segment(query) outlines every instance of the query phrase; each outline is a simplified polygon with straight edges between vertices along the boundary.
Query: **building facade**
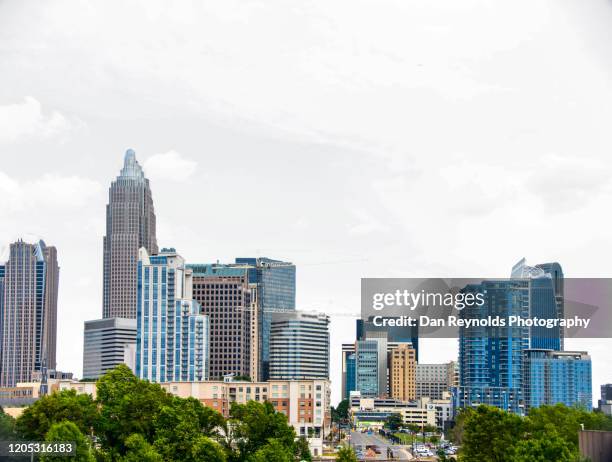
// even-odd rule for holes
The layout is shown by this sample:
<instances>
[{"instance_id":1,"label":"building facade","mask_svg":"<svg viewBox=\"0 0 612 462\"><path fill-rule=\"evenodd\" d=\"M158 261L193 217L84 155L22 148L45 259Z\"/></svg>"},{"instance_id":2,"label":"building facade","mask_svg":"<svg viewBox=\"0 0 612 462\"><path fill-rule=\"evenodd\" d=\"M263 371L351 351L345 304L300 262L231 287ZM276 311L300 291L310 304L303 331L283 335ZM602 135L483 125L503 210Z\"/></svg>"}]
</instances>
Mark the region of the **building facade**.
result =
<instances>
[{"instance_id":1,"label":"building facade","mask_svg":"<svg viewBox=\"0 0 612 462\"><path fill-rule=\"evenodd\" d=\"M162 383L162 387L174 395L182 397L193 397L199 400L205 405L216 410L228 418L232 403L246 404L250 400L261 402L268 401L274 406L275 410L286 415L289 423L293 426L298 437L307 437L313 456L321 456L323 448L323 438L329 434L331 423L330 402L331 390L329 381L324 379L308 380L273 380L262 382L234 381L230 379L223 381L212 381L196 383L190 382Z\"/></svg>"},{"instance_id":2,"label":"building facade","mask_svg":"<svg viewBox=\"0 0 612 462\"><path fill-rule=\"evenodd\" d=\"M612 384L602 384L601 387L601 392L600 399L598 402L598 407L601 412L607 415L612 416Z\"/></svg>"},{"instance_id":3,"label":"building facade","mask_svg":"<svg viewBox=\"0 0 612 462\"><path fill-rule=\"evenodd\" d=\"M356 385L356 350L355 343L348 344L342 344L342 400L349 399L350 395L350 392L357 390Z\"/></svg>"},{"instance_id":4,"label":"building facade","mask_svg":"<svg viewBox=\"0 0 612 462\"><path fill-rule=\"evenodd\" d=\"M389 397L404 401L407 401L416 399L416 352L410 343L404 343L390 350L389 355Z\"/></svg>"},{"instance_id":5,"label":"building facade","mask_svg":"<svg viewBox=\"0 0 612 462\"><path fill-rule=\"evenodd\" d=\"M200 304L192 298L192 271L186 267L183 258L173 249L164 249L157 255L149 256L145 248L141 248L137 272L138 293L136 352L136 376L153 382L190 381L200 381L209 379L209 353L210 331L208 316L202 314Z\"/></svg>"},{"instance_id":6,"label":"building facade","mask_svg":"<svg viewBox=\"0 0 612 462\"><path fill-rule=\"evenodd\" d=\"M329 379L329 354L330 348L329 327L329 316L322 313L298 311L273 312L270 335L269 375L272 380Z\"/></svg>"},{"instance_id":7,"label":"building facade","mask_svg":"<svg viewBox=\"0 0 612 462\"><path fill-rule=\"evenodd\" d=\"M416 398L427 397L434 399L442 399L445 393L450 393L451 388L459 386L459 376L456 362L452 361L447 363L433 364L416 364Z\"/></svg>"},{"instance_id":8,"label":"building facade","mask_svg":"<svg viewBox=\"0 0 612 462\"><path fill-rule=\"evenodd\" d=\"M563 271L558 263L548 263L534 266L527 266L524 258L512 267L511 277L517 279L524 279L529 281L529 316L544 319L555 319L564 317ZM529 333L529 347L536 349L547 349L559 351L563 348L563 328L556 326L552 328L544 327L531 327Z\"/></svg>"},{"instance_id":9,"label":"building facade","mask_svg":"<svg viewBox=\"0 0 612 462\"><path fill-rule=\"evenodd\" d=\"M363 397L359 391L355 391L351 393L349 400L349 412L351 421L353 426L358 429L366 429L377 430L382 428L385 424L389 416L396 414L400 415L405 425L416 425L423 427L429 425L436 426L436 407L430 403L428 399L408 401L403 401L391 398L371 398Z\"/></svg>"},{"instance_id":10,"label":"building facade","mask_svg":"<svg viewBox=\"0 0 612 462\"><path fill-rule=\"evenodd\" d=\"M490 328L484 327L459 328L459 366L460 386L454 390L455 408L469 407L484 404L492 405L511 412L523 414L525 410L522 382L524 352L529 346L529 329L525 327ZM529 317L529 279L512 279L484 281L479 284L468 285L462 292L466 293L481 294L484 300L484 304L467 307L460 312L461 319L486 319L490 316L504 318L511 316Z\"/></svg>"},{"instance_id":11,"label":"building facade","mask_svg":"<svg viewBox=\"0 0 612 462\"><path fill-rule=\"evenodd\" d=\"M125 154L123 167L119 175L111 184L109 191L109 201L106 207L106 234L103 239L103 318L136 318L137 294L137 265L139 248L144 247L151 255L158 252L156 236L156 222L151 191L148 179L145 178L143 170L137 161L133 150L129 149Z\"/></svg>"},{"instance_id":12,"label":"building facade","mask_svg":"<svg viewBox=\"0 0 612 462\"><path fill-rule=\"evenodd\" d=\"M558 351L539 349L530 349L525 351L523 384L526 410L543 405L552 405L560 403L570 407L578 406L586 410L592 410L592 381L591 358L586 352Z\"/></svg>"},{"instance_id":13,"label":"building facade","mask_svg":"<svg viewBox=\"0 0 612 462\"><path fill-rule=\"evenodd\" d=\"M252 359L252 354L257 348L256 342L258 333L257 318L257 285L249 283L249 273L246 267L218 264L192 264L187 267L192 271L193 289L193 298L201 305L202 313L208 316L210 328L210 358L209 375L212 380L222 379L225 375L246 376L253 378L258 377L257 362Z\"/></svg>"},{"instance_id":14,"label":"building facade","mask_svg":"<svg viewBox=\"0 0 612 462\"><path fill-rule=\"evenodd\" d=\"M249 284L256 284L257 290L257 347L254 352L258 359L258 366L259 380L267 380L269 376L270 337L272 317L275 312L294 311L296 307L296 268L293 263L262 257L257 258L237 258L234 263L238 266L244 266L248 267Z\"/></svg>"},{"instance_id":15,"label":"building facade","mask_svg":"<svg viewBox=\"0 0 612 462\"><path fill-rule=\"evenodd\" d=\"M125 362L124 353L126 346L135 346L137 331L136 319L122 318L108 318L96 320L85 321L84 326L83 371L83 378L92 379L97 379L116 366Z\"/></svg>"},{"instance_id":16,"label":"building facade","mask_svg":"<svg viewBox=\"0 0 612 462\"><path fill-rule=\"evenodd\" d=\"M356 342L356 363L355 384L356 390L360 392L362 397L382 397L387 396L388 390L387 359L387 340L385 336L367 338Z\"/></svg>"},{"instance_id":17,"label":"building facade","mask_svg":"<svg viewBox=\"0 0 612 462\"><path fill-rule=\"evenodd\" d=\"M0 290L3 296L0 302L0 387L13 387L17 382L31 382L34 372L46 369L56 369L57 298L59 277L56 248L45 245L42 240L33 245L20 240L10 245L9 258L0 273Z\"/></svg>"}]
</instances>

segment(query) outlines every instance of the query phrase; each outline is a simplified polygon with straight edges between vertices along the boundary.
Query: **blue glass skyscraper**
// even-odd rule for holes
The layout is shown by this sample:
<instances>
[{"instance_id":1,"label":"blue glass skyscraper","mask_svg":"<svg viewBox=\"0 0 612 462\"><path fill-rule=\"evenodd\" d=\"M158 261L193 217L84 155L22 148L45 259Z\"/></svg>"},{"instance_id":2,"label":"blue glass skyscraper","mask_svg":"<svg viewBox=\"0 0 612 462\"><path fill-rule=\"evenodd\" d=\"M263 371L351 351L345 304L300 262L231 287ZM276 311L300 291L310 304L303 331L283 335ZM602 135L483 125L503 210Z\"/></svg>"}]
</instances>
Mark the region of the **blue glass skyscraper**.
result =
<instances>
[{"instance_id":1,"label":"blue glass skyscraper","mask_svg":"<svg viewBox=\"0 0 612 462\"><path fill-rule=\"evenodd\" d=\"M292 263L261 257L259 258L236 258L236 265L248 265L249 283L257 284L259 316L258 349L260 380L268 380L269 376L270 348L270 336L272 313L280 311L296 310L296 267Z\"/></svg>"},{"instance_id":2,"label":"blue glass skyscraper","mask_svg":"<svg viewBox=\"0 0 612 462\"><path fill-rule=\"evenodd\" d=\"M551 263L539 265L535 267L527 266L524 258L512 267L511 278L516 279L527 279L530 283L529 317L536 317L542 319L555 319L563 317L563 273L558 263ZM530 328L530 348L539 349L562 350L563 329L558 326L550 327L537 326Z\"/></svg>"},{"instance_id":3,"label":"blue glass skyscraper","mask_svg":"<svg viewBox=\"0 0 612 462\"><path fill-rule=\"evenodd\" d=\"M524 404L522 383L523 363L523 351L529 347L529 328L511 326L507 325L498 327L460 327L459 352L460 386L455 391L455 404L457 408L473 406L480 404L489 404L511 412L524 413ZM480 284L470 285L463 289L464 293L482 294L485 302L481 306L475 305L464 308L459 316L463 319L486 319L490 316L504 318L511 316L527 317L529 313L529 280L499 280L497 281L484 281Z\"/></svg>"}]
</instances>

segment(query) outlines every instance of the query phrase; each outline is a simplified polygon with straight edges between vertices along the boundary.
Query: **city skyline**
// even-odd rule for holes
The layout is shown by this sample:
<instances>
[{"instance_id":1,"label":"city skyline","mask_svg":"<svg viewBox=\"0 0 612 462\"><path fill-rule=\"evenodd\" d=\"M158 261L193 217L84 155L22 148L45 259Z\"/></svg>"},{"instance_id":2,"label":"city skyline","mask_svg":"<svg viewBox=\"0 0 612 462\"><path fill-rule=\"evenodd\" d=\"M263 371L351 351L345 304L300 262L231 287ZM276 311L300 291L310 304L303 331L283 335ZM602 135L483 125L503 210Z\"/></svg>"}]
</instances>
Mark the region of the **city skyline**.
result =
<instances>
[{"instance_id":1,"label":"city skyline","mask_svg":"<svg viewBox=\"0 0 612 462\"><path fill-rule=\"evenodd\" d=\"M214 268L214 272L223 271L229 271L232 273L224 274L219 273L221 276L228 277L226 276L235 277L240 275L236 271L240 272L244 283L254 276L248 277L245 268L256 263L255 259L236 257L235 259L236 263L220 264L218 262L215 264L193 264L188 262L186 267L191 268L195 271L196 276L203 277L209 271L211 276ZM339 401L341 393L342 377L342 373L335 374L330 372L330 378L332 385L334 400ZM132 149L128 149L123 157L124 165L122 172L123 173L128 163L136 165L140 171L139 175L144 175L144 173L136 160L134 151ZM534 272L543 271L539 268L543 265L538 265L534 268L526 266L525 258L513 267L513 275L517 276L520 271ZM442 359L436 359L428 362L433 362L442 363L446 361L453 361L457 360L458 353L451 353ZM335 359L333 356L339 350L338 346L330 342L330 364L333 364ZM594 391L592 395L594 403L597 399L597 396L595 390L601 385L594 380L592 385ZM355 334L359 335L360 329L359 321L355 328ZM361 329L365 335L366 330L364 326L368 323L361 322ZM272 262L283 263L275 260L270 260L264 257L261 261L268 261ZM245 358L245 367L248 367L248 363L250 362L250 358ZM338 313L340 318L342 320L347 313ZM235 373L239 373L242 371L247 371L247 369L235 370ZM436 339L433 341L444 342L444 339ZM418 339L417 344L424 340L428 339ZM79 369L70 369L70 372L77 371ZM587 343L587 347L581 348L584 350L589 350ZM560 267L558 269L560 272L562 277L562 271ZM402 335L409 335L405 331ZM330 371L334 370L331 365L330 366ZM167 251L167 249L162 249L162 252ZM593 368L595 374L596 366ZM525 273L521 276L525 277ZM354 317L358 317L356 313ZM211 338L211 340L215 340L215 338ZM258 363L257 367L261 367ZM333 311L330 316L333 316ZM175 249L169 249L173 251ZM299 280L297 285L299 286ZM560 265L556 264L557 267ZM522 266L518 268L521 264ZM216 374L220 376L221 374Z\"/></svg>"},{"instance_id":2,"label":"city skyline","mask_svg":"<svg viewBox=\"0 0 612 462\"><path fill-rule=\"evenodd\" d=\"M30 243L40 238L57 247L61 273L58 312L58 369L80 372L83 321L100 318L107 187L121 168L123 151L134 148L153 186L159 246L173 246L190 262L233 262L239 256L265 256L295 263L297 270L297 308L330 313L331 371L340 370L340 344L354 340L354 320L338 313L359 314L360 277L507 277L509 267L523 255L533 262L559 261L567 277L608 277L612 236L606 211L612 201L612 162L608 140L612 95L609 26L612 10L609 2L515 1L491 9L487 2L442 0L436 3L409 0L378 3L352 2L350 6L328 2L263 4L181 5L169 10L162 4L132 2L119 8L113 1L88 5L62 1L49 4L8 1L0 3L0 73L4 85L0 86L0 214L0 249L22 236ZM590 352L593 362L594 397L600 384L612 382L611 340L566 340L565 350ZM457 340L421 340L418 360L429 363L456 360ZM334 375L334 402L339 397L340 379Z\"/></svg>"}]
</instances>

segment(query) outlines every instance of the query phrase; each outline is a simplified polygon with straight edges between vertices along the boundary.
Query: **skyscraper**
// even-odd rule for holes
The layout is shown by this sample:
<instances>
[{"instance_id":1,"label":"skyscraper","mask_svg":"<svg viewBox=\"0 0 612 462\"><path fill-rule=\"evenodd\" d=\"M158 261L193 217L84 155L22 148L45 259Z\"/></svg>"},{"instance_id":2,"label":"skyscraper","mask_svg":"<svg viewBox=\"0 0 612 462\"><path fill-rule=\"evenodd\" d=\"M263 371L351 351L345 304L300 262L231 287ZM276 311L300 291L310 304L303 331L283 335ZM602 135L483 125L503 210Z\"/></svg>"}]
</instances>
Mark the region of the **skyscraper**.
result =
<instances>
[{"instance_id":1,"label":"skyscraper","mask_svg":"<svg viewBox=\"0 0 612 462\"><path fill-rule=\"evenodd\" d=\"M463 327L459 328L459 366L460 385L455 391L455 408L475 406L479 404L488 404L514 413L524 413L524 403L522 382L524 350L529 347L529 328L509 326L489 327L480 326L468 328ZM464 319L482 319L515 316L528 317L530 311L529 302L530 281L526 279L513 279L509 280L490 280L470 285L463 289L464 293L480 294L485 302L481 305L468 306L460 312L460 317Z\"/></svg>"},{"instance_id":2,"label":"skyscraper","mask_svg":"<svg viewBox=\"0 0 612 462\"><path fill-rule=\"evenodd\" d=\"M387 340L386 335L376 335L382 333L372 332L370 337L356 342L356 376L355 380L356 390L361 392L361 396L368 397L380 397L387 396L388 387L387 360L388 353L387 348Z\"/></svg>"},{"instance_id":3,"label":"skyscraper","mask_svg":"<svg viewBox=\"0 0 612 462\"><path fill-rule=\"evenodd\" d=\"M563 272L559 263L552 263L542 264L535 267L527 266L524 258L512 267L511 277L517 279L525 279L529 281L529 315L533 317L551 319L564 318ZM539 349L561 350L563 346L563 328L556 326L552 328L546 327L532 327L529 334L530 348Z\"/></svg>"},{"instance_id":4,"label":"skyscraper","mask_svg":"<svg viewBox=\"0 0 612 462\"><path fill-rule=\"evenodd\" d=\"M329 316L322 313L297 311L275 312L272 317L270 340L270 367L269 372L271 380L293 380L314 379L318 378L329 379Z\"/></svg>"},{"instance_id":5,"label":"skyscraper","mask_svg":"<svg viewBox=\"0 0 612 462\"><path fill-rule=\"evenodd\" d=\"M136 339L136 319L114 318L85 321L84 330L83 373L83 378L93 379L97 379L109 370L125 362L124 351L127 345L135 345Z\"/></svg>"},{"instance_id":6,"label":"skyscraper","mask_svg":"<svg viewBox=\"0 0 612 462\"><path fill-rule=\"evenodd\" d=\"M0 387L12 387L18 382L27 382L32 380L33 373L44 369L55 369L57 309L57 299L59 276L59 269L57 261L57 253L55 247L47 247L43 241L31 245L20 240L10 245L9 259L0 273L0 292L4 292L0 304Z\"/></svg>"},{"instance_id":7,"label":"skyscraper","mask_svg":"<svg viewBox=\"0 0 612 462\"><path fill-rule=\"evenodd\" d=\"M236 258L236 265L245 265L248 269L249 283L257 285L258 333L257 348L259 380L268 380L269 374L270 333L272 316L274 312L295 310L296 290L296 267L293 263L262 257L257 258Z\"/></svg>"},{"instance_id":8,"label":"skyscraper","mask_svg":"<svg viewBox=\"0 0 612 462\"><path fill-rule=\"evenodd\" d=\"M257 311L256 300L257 286L249 283L248 268L230 265L212 264L191 264L187 267L193 272L193 298L201 305L202 313L208 315L210 326L210 378L215 380L231 374L250 377L255 380L258 374L251 359L251 354L254 349L253 343L256 339L254 336Z\"/></svg>"},{"instance_id":9,"label":"skyscraper","mask_svg":"<svg viewBox=\"0 0 612 462\"><path fill-rule=\"evenodd\" d=\"M139 249L143 247L151 254L157 254L156 225L152 196L149 181L145 178L143 170L137 161L133 150L128 149L125 154L123 167L118 177L111 184L109 191L109 200L106 210L106 234L103 240L103 318L136 318L137 290L137 266Z\"/></svg>"},{"instance_id":10,"label":"skyscraper","mask_svg":"<svg viewBox=\"0 0 612 462\"><path fill-rule=\"evenodd\" d=\"M411 344L412 343L402 343L390 350L389 355L389 391L390 397L403 401L414 400L416 397L416 353Z\"/></svg>"},{"instance_id":11,"label":"skyscraper","mask_svg":"<svg viewBox=\"0 0 612 462\"><path fill-rule=\"evenodd\" d=\"M199 303L192 298L193 283L191 269L186 268L183 258L172 248L162 249L159 255L150 256L145 249L141 247L137 273L138 296L136 350L136 376L155 382L188 381L200 381L209 379L209 349L210 333L208 316L202 314Z\"/></svg>"}]
</instances>

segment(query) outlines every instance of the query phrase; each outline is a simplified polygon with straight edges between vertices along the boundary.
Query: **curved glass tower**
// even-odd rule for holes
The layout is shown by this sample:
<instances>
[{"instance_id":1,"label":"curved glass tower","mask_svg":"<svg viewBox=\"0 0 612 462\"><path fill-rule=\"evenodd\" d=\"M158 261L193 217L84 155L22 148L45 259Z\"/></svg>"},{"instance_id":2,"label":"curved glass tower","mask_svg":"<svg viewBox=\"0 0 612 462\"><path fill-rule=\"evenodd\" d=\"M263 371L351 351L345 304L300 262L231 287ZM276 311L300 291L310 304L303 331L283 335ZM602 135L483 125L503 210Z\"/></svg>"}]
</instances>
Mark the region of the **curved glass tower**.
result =
<instances>
[{"instance_id":1,"label":"curved glass tower","mask_svg":"<svg viewBox=\"0 0 612 462\"><path fill-rule=\"evenodd\" d=\"M136 159L135 152L129 148L125 154L123 167L118 177L111 184L109 191L109 200L106 210L106 234L103 241L103 318L136 318L137 294L137 269L139 248L144 247L151 254L157 254L156 223L151 190L142 168Z\"/></svg>"}]
</instances>

